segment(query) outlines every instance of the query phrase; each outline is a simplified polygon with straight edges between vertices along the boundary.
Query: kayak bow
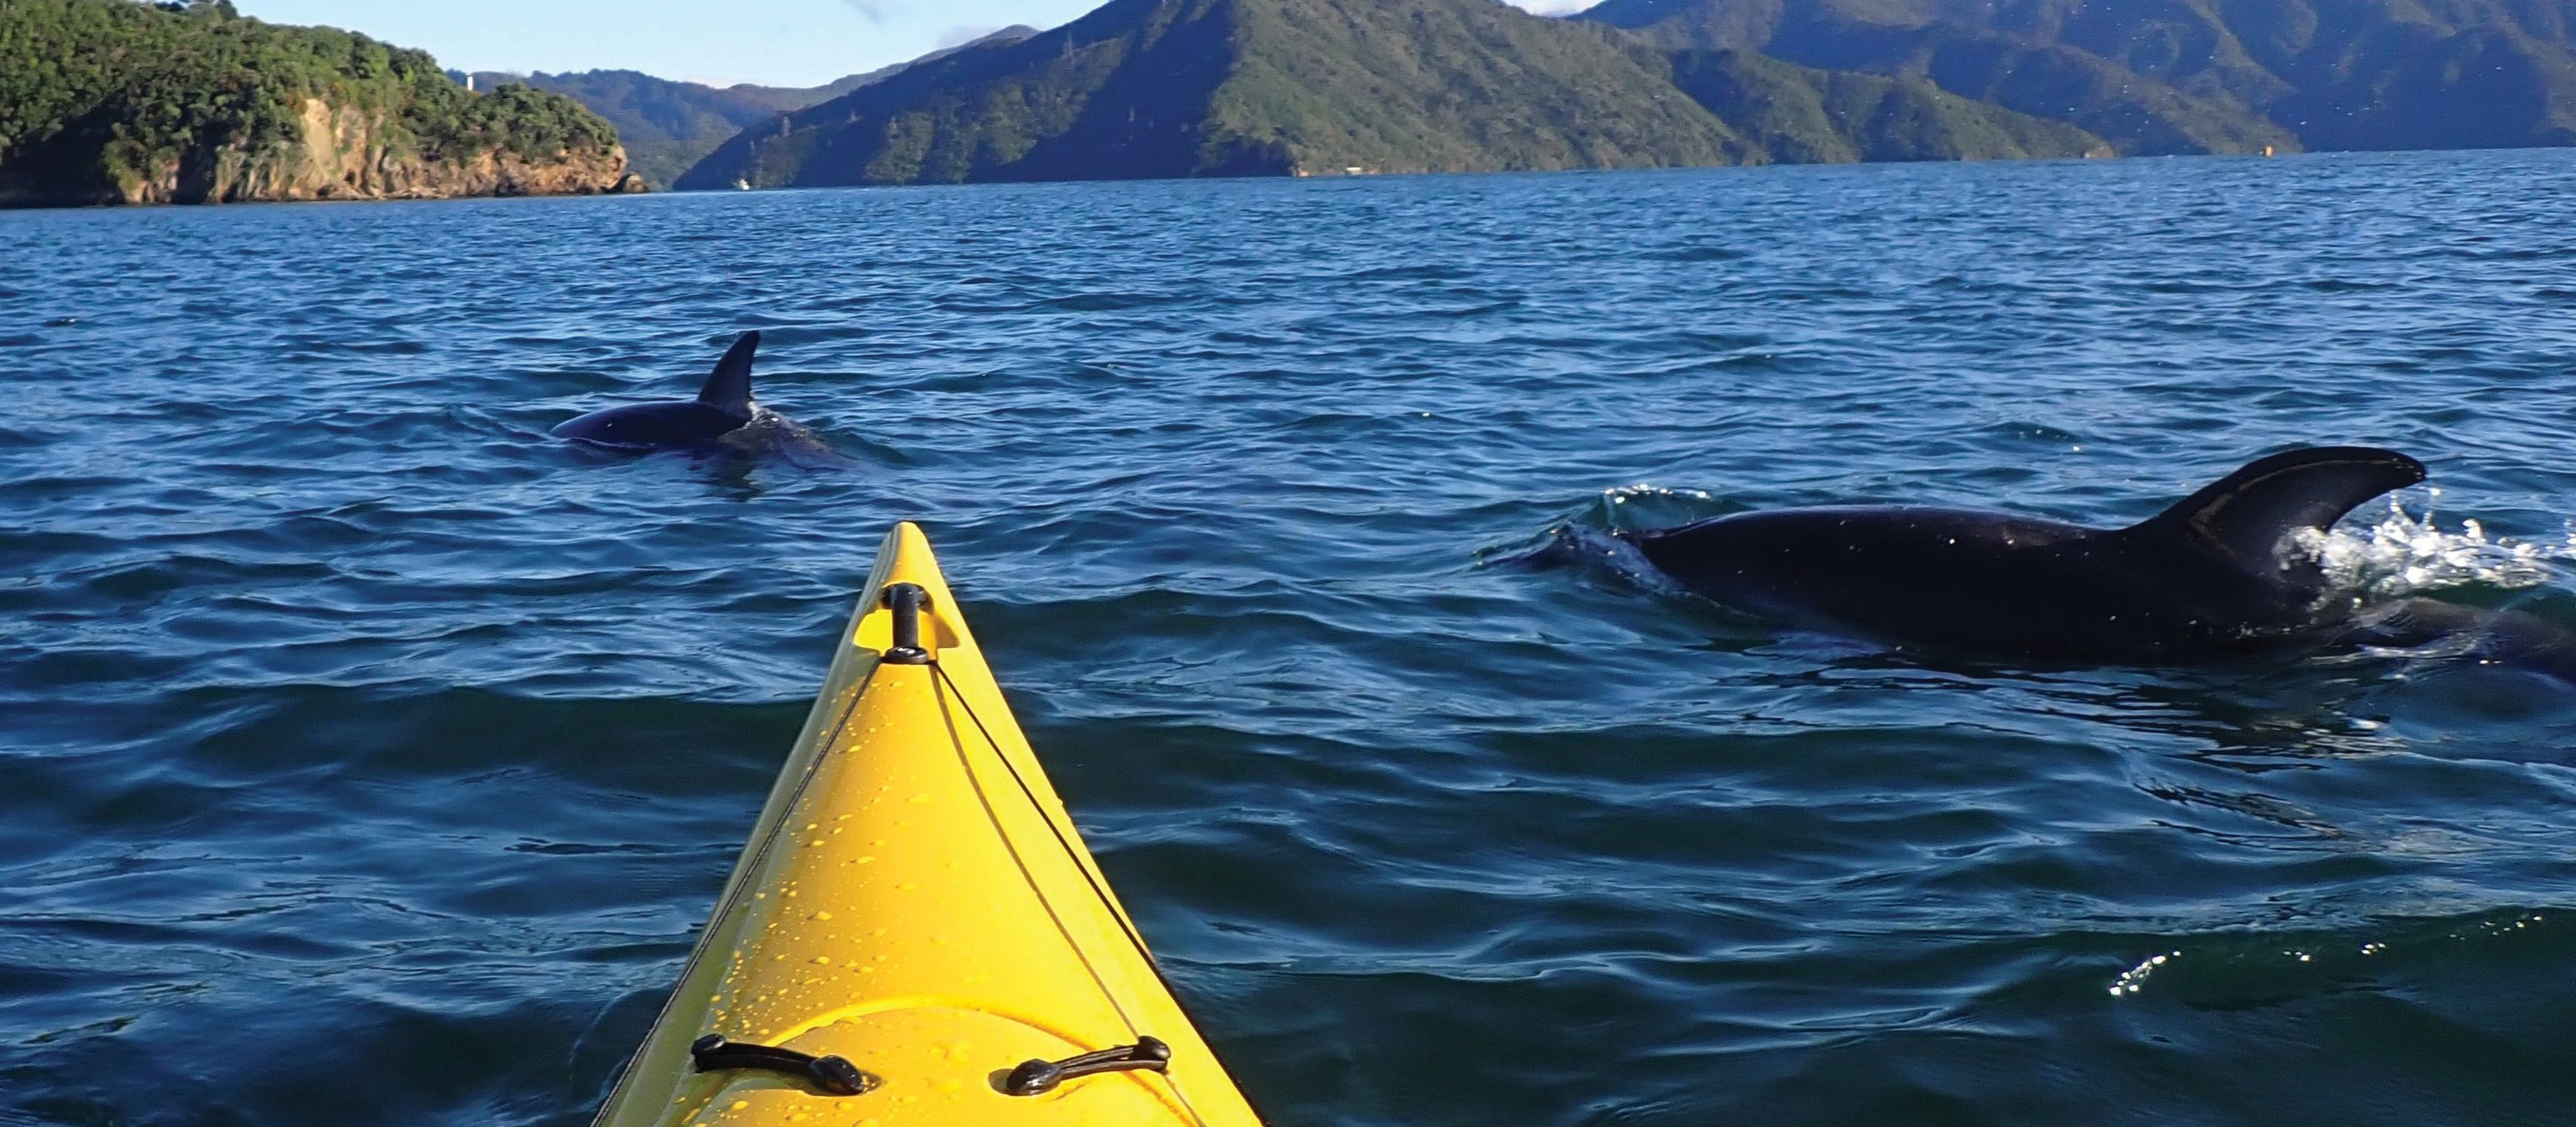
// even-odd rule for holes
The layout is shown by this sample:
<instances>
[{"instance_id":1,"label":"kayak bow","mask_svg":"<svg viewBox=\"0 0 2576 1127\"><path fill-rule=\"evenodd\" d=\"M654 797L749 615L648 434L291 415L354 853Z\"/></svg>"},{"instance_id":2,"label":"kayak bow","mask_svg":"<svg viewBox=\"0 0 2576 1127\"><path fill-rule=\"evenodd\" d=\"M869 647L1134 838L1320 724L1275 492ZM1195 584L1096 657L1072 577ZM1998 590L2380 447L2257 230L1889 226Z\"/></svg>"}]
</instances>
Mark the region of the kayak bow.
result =
<instances>
[{"instance_id":1,"label":"kayak bow","mask_svg":"<svg viewBox=\"0 0 2576 1127\"><path fill-rule=\"evenodd\" d=\"M1019 731L918 528L906 522L889 534L815 705L676 989L595 1121L595 1127L807 1125L839 1127L1188 1124L1197 1127L1258 1127L1258 1120L1176 1003Z\"/></svg>"}]
</instances>

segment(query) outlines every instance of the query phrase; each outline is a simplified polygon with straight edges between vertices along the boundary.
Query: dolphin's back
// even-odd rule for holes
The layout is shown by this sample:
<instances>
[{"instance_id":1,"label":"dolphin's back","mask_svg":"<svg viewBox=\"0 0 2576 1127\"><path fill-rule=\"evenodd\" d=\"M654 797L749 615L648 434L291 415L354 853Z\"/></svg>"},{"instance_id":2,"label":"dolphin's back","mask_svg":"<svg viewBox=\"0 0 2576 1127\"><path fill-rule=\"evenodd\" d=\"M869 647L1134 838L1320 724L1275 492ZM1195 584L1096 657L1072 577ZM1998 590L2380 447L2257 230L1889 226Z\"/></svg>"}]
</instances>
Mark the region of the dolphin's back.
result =
<instances>
[{"instance_id":1,"label":"dolphin's back","mask_svg":"<svg viewBox=\"0 0 2576 1127\"><path fill-rule=\"evenodd\" d=\"M2030 658L2148 663L2195 660L2255 652L2342 621L2350 609L2327 606L2317 565L2282 549L2295 530L2323 528L2372 495L2423 479L2421 463L2393 452L2355 446L2292 450L2257 460L2136 526L2112 531L1974 510L1893 507L1798 509L1727 516L1679 528L1630 534L1645 556L1660 569L1718 601L1776 616L1814 620L1903 642Z\"/></svg>"},{"instance_id":2,"label":"dolphin's back","mask_svg":"<svg viewBox=\"0 0 2576 1127\"><path fill-rule=\"evenodd\" d=\"M704 446L745 425L745 421L693 401L672 401L628 405L592 412L561 423L551 432L558 437L623 449L660 449Z\"/></svg>"},{"instance_id":3,"label":"dolphin's back","mask_svg":"<svg viewBox=\"0 0 2576 1127\"><path fill-rule=\"evenodd\" d=\"M1836 507L1740 514L1634 536L1640 551L1661 570L1721 603L1756 612L1930 645L2046 657L2062 649L2054 640L2075 629L2094 637L2115 611L2099 595L2101 565L2086 548L2104 532L2064 523L1969 510L1904 507Z\"/></svg>"}]
</instances>

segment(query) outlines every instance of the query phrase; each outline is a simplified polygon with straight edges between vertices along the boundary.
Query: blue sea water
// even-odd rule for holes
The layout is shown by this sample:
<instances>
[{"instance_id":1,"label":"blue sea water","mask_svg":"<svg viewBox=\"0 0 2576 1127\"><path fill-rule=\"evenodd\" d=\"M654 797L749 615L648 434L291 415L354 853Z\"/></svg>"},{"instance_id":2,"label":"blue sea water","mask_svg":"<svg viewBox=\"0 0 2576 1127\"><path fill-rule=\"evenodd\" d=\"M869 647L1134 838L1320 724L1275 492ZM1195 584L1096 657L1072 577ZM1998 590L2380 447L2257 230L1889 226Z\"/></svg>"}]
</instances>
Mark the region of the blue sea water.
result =
<instances>
[{"instance_id":1,"label":"blue sea water","mask_svg":"<svg viewBox=\"0 0 2576 1127\"><path fill-rule=\"evenodd\" d=\"M2255 455L2296 443L2384 443L2425 459L2433 485L2366 508L2324 547L2345 581L2576 619L2569 526L2576 505L2576 153L2501 152L1260 182L1107 184L0 214L0 1125L583 1124L670 984L800 721L880 535L897 519L923 522L1055 782L1206 1035L1275 1125L2569 1123L2576 1093L2576 687L2439 653L2318 653L2217 669L2025 668L1769 627L1677 594L1608 550L1598 532L1783 504L1911 501L1988 506L2105 525L2139 519ZM760 396L836 450L616 457L548 441L549 425L606 403L687 394L733 332L764 329Z\"/></svg>"}]
</instances>

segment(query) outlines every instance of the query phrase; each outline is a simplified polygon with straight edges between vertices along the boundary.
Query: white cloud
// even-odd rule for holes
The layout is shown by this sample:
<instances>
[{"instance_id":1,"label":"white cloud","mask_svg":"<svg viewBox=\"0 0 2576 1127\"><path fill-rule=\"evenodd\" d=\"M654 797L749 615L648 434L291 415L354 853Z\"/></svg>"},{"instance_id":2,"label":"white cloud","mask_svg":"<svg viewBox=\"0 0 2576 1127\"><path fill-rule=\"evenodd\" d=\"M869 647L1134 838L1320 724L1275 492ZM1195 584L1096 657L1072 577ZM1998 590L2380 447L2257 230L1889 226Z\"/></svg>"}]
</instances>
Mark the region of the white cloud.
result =
<instances>
[{"instance_id":1,"label":"white cloud","mask_svg":"<svg viewBox=\"0 0 2576 1127\"><path fill-rule=\"evenodd\" d=\"M890 16L900 11L901 6L888 0L844 0L844 2L859 13L873 25L883 26Z\"/></svg>"}]
</instances>

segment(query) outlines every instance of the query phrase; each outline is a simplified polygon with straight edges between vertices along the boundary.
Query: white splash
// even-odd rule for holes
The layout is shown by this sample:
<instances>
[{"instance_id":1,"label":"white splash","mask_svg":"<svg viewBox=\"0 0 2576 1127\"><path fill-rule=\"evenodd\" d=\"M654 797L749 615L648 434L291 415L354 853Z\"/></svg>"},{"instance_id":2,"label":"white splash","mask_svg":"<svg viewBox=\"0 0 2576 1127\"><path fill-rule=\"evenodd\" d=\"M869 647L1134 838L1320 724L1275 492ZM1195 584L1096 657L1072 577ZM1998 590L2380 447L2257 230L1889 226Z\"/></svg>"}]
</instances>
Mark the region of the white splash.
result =
<instances>
[{"instance_id":1,"label":"white splash","mask_svg":"<svg viewBox=\"0 0 2576 1127\"><path fill-rule=\"evenodd\" d=\"M2464 520L2456 533L2438 528L2429 500L2421 518L2409 514L2397 498L2391 498L2387 516L2363 530L2300 531L2292 542L2296 549L2317 559L2332 587L2382 597L2403 596L2426 590L2480 584L2509 590L2545 585L2553 576L2551 561L2576 559L2576 532L2560 545L2490 536L2476 519Z\"/></svg>"},{"instance_id":2,"label":"white splash","mask_svg":"<svg viewBox=\"0 0 2576 1127\"><path fill-rule=\"evenodd\" d=\"M1636 484L1606 489L1600 493L1596 510L1598 523L1606 529L1637 529L1681 524L1711 516L1708 503L1717 498L1704 490L1677 489L1641 482Z\"/></svg>"},{"instance_id":3,"label":"white splash","mask_svg":"<svg viewBox=\"0 0 2576 1127\"><path fill-rule=\"evenodd\" d=\"M2135 966L2121 973L2110 986L2108 991L2111 996L2135 995L2142 992L2148 978L2170 961L2181 957L2182 952L2175 950L2167 953L2150 956Z\"/></svg>"},{"instance_id":4,"label":"white splash","mask_svg":"<svg viewBox=\"0 0 2576 1127\"><path fill-rule=\"evenodd\" d=\"M1633 499L1643 497L1670 497L1703 500L1713 500L1714 495L1704 490L1676 489L1641 482L1633 485L1609 488L1602 491L1605 503L1611 505L1622 505Z\"/></svg>"}]
</instances>

